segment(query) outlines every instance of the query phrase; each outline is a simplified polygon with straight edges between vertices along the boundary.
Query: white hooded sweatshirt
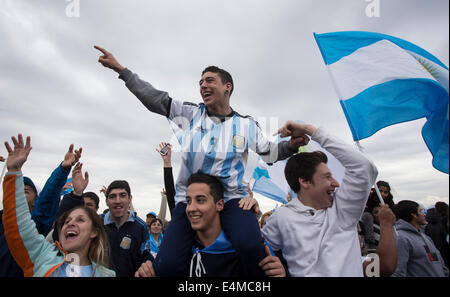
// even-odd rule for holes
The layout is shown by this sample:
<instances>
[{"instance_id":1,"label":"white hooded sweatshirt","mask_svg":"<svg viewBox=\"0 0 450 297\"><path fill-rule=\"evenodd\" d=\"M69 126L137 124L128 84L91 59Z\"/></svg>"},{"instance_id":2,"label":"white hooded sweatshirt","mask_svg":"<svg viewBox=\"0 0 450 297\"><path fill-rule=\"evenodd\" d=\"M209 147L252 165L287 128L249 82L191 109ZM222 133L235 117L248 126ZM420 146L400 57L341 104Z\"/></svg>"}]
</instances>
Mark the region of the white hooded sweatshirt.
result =
<instances>
[{"instance_id":1,"label":"white hooded sweatshirt","mask_svg":"<svg viewBox=\"0 0 450 297\"><path fill-rule=\"evenodd\" d=\"M313 140L317 142L337 159L345 167L345 173L341 185L337 188L335 198L331 207L326 209L316 210L301 203L299 199L295 198L284 207L278 208L268 220L262 231L264 237L274 250L282 250L283 256L287 261L290 274L295 277L306 276L320 277L324 276L351 277L363 276L360 246L357 233L357 224L363 212L371 189L376 179L378 172L375 166L370 160L354 147L339 140L319 128L312 136Z\"/></svg>"}]
</instances>

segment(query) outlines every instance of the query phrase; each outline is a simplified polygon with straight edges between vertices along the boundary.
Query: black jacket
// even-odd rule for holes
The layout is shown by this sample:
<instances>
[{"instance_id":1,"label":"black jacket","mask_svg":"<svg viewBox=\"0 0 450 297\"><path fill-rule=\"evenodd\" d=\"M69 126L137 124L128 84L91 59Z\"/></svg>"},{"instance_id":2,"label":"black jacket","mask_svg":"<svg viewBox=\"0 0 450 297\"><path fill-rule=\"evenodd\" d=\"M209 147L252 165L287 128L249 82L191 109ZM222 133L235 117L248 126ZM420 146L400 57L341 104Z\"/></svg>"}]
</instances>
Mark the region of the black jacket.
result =
<instances>
[{"instance_id":1,"label":"black jacket","mask_svg":"<svg viewBox=\"0 0 450 297\"><path fill-rule=\"evenodd\" d=\"M137 217L134 213L130 212L130 219L118 228L114 222L111 219L109 212L104 215L100 215L103 219L105 230L107 234L110 248L110 263L109 267L115 271L117 277L134 277L134 275L142 263L149 259L149 255L144 252L144 245L149 236L148 229L144 221Z\"/></svg>"},{"instance_id":2,"label":"black jacket","mask_svg":"<svg viewBox=\"0 0 450 297\"><path fill-rule=\"evenodd\" d=\"M440 214L433 208L428 210L426 217L428 223L425 228L425 232L432 240L444 260L446 266L449 267L449 262L448 264L449 256L449 245L446 240L446 233L444 223L442 218Z\"/></svg>"}]
</instances>

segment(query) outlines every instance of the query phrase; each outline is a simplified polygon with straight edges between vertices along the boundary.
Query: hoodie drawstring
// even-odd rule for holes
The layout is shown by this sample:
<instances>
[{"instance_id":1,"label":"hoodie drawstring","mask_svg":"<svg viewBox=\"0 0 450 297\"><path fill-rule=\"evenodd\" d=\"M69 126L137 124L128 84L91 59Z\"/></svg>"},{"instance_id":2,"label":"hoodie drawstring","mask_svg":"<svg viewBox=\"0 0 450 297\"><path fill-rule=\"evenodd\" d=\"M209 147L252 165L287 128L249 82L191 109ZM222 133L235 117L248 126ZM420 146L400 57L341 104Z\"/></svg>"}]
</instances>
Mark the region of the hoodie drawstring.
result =
<instances>
[{"instance_id":1,"label":"hoodie drawstring","mask_svg":"<svg viewBox=\"0 0 450 297\"><path fill-rule=\"evenodd\" d=\"M195 276L197 277L201 277L202 273L205 274L206 272L205 268L201 260L201 255L197 250L193 256L191 260L190 269L190 277L192 277L192 271L194 260L194 258L198 258L196 259Z\"/></svg>"}]
</instances>

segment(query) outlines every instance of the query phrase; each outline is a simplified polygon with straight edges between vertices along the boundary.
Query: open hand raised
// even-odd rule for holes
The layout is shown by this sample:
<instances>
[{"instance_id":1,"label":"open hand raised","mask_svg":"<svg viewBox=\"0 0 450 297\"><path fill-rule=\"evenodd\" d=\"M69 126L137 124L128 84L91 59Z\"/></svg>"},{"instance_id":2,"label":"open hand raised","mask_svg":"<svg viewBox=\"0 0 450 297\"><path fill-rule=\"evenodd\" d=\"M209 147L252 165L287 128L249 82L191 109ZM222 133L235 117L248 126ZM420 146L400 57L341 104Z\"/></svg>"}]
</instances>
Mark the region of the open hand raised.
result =
<instances>
[{"instance_id":1,"label":"open hand raised","mask_svg":"<svg viewBox=\"0 0 450 297\"><path fill-rule=\"evenodd\" d=\"M5 146L8 152L8 158L6 164L8 171L12 172L21 171L22 166L26 161L29 154L32 148L31 145L31 140L30 136L26 136L26 144L24 142L22 134L18 134L18 137L12 136L11 138L14 145L14 149L13 150L7 141L5 141Z\"/></svg>"},{"instance_id":2,"label":"open hand raised","mask_svg":"<svg viewBox=\"0 0 450 297\"><path fill-rule=\"evenodd\" d=\"M78 150L73 151L74 146L75 145L71 144L67 153L66 154L62 163L62 167L66 169L69 169L77 163L81 156L82 150L81 146Z\"/></svg>"},{"instance_id":3,"label":"open hand raised","mask_svg":"<svg viewBox=\"0 0 450 297\"><path fill-rule=\"evenodd\" d=\"M89 175L87 171L85 173L83 178L82 169L82 163L77 163L73 169L72 172L72 182L74 190L74 194L80 197L86 188L89 182Z\"/></svg>"}]
</instances>

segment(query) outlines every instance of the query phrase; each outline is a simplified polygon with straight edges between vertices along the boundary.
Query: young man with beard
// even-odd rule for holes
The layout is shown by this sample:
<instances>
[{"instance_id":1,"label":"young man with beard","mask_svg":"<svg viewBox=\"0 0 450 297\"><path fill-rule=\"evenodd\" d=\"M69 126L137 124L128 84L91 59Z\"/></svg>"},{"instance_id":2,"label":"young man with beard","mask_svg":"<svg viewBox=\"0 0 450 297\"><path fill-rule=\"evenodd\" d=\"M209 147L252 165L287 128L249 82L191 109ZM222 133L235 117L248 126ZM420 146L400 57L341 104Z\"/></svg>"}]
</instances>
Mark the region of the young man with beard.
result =
<instances>
[{"instance_id":1,"label":"young man with beard","mask_svg":"<svg viewBox=\"0 0 450 297\"><path fill-rule=\"evenodd\" d=\"M281 137L308 135L336 158L345 167L345 174L341 186L333 177L332 173L326 164L327 158L326 154L320 151L297 154L290 158L285 167L285 176L290 187L298 195L283 207L278 209L268 219L262 231L264 237L272 248L276 251L281 250L289 268L290 274L295 277L306 276L314 276L318 277L329 276L363 276L360 247L357 231L357 224L364 210L369 192L377 177L377 170L373 163L355 148L337 139L322 129L309 124L302 124L289 120L278 132Z\"/></svg>"},{"instance_id":2,"label":"young man with beard","mask_svg":"<svg viewBox=\"0 0 450 297\"><path fill-rule=\"evenodd\" d=\"M265 162L270 163L285 159L297 152L300 145L305 145L310 140L306 137L292 137L290 141L283 141L277 144L269 141L263 134L259 126L251 117L241 116L230 107L230 97L234 89L233 79L228 72L215 66L209 66L203 70L199 84L200 94L204 103L196 104L172 99L168 93L154 88L151 84L140 79L138 75L119 64L112 54L102 48L94 46L104 54L99 57L99 62L104 66L117 72L128 88L150 111L167 117L182 148L182 162L176 185L175 207L172 212L172 220L166 231L160 250L154 262L154 267L158 275L163 276L175 275L184 276L188 268L185 263L189 256L194 239L192 230L185 217L187 180L191 174L199 171L218 177L224 188L224 199L225 205L221 215L221 219L224 230L244 263L250 264L245 268L246 276L253 277L262 276L261 271L254 269L264 257L265 253L258 236L259 224L254 214L239 207L239 201L248 195L247 186L242 182L249 148L259 154ZM249 234L254 236L249 239Z\"/></svg>"}]
</instances>

